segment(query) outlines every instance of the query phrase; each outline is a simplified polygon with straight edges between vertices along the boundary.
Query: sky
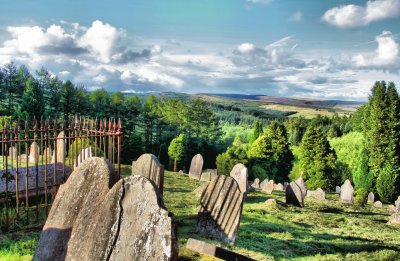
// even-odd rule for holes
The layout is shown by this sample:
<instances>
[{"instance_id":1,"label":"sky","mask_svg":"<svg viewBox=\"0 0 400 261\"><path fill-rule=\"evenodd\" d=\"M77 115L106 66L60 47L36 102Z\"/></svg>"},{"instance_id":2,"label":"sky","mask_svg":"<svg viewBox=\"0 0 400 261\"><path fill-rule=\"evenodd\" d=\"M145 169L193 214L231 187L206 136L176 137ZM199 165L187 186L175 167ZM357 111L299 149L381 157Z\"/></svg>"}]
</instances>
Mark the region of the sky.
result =
<instances>
[{"instance_id":1,"label":"sky","mask_svg":"<svg viewBox=\"0 0 400 261\"><path fill-rule=\"evenodd\" d=\"M236 0L106 0L56 0L14 0L0 6L0 66L12 61L18 65L25 64L32 72L44 67L53 75L86 87L89 91L103 88L109 91L121 91L125 93L135 93L168 91L191 93L229 93L353 100L366 100L375 81L393 81L400 87L400 0L379 0L361 1L339 0Z\"/></svg>"}]
</instances>

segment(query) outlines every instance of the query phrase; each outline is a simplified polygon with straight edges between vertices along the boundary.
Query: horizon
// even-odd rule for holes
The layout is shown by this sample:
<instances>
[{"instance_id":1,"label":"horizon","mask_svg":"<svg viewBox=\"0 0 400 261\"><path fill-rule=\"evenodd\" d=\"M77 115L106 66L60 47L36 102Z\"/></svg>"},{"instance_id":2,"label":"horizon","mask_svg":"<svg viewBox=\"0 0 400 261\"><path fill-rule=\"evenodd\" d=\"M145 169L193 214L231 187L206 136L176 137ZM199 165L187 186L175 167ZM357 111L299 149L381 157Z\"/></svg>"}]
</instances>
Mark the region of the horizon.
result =
<instances>
[{"instance_id":1,"label":"horizon","mask_svg":"<svg viewBox=\"0 0 400 261\"><path fill-rule=\"evenodd\" d=\"M343 1L321 1L313 0L306 3L272 0L210 1L131 1L121 0L116 3L101 1L88 1L82 2L62 0L56 3L46 0L24 3L18 1L9 3L0 10L0 66L12 61L19 65L25 64L31 71L44 67L61 79L83 85L90 91L103 88L109 92L137 93L146 92L161 92L256 95L331 100L366 101L373 83L382 80L400 85L400 48L399 44L400 0Z\"/></svg>"}]
</instances>

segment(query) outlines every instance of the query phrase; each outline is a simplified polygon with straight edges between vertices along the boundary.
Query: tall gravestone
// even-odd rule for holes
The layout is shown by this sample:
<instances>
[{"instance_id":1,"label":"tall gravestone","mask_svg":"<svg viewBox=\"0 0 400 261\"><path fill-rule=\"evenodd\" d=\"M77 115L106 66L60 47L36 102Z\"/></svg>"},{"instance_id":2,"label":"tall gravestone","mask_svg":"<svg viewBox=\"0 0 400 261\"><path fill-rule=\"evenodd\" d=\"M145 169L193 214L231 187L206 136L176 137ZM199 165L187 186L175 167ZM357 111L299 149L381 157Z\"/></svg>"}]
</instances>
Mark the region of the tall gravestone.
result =
<instances>
[{"instance_id":1,"label":"tall gravestone","mask_svg":"<svg viewBox=\"0 0 400 261\"><path fill-rule=\"evenodd\" d=\"M248 171L247 167L243 164L240 163L235 165L230 173L230 176L236 180L239 186L239 188L246 197L248 190L247 192L248 186Z\"/></svg>"},{"instance_id":2,"label":"tall gravestone","mask_svg":"<svg viewBox=\"0 0 400 261\"><path fill-rule=\"evenodd\" d=\"M64 131L62 131L58 134L55 144L56 142L56 149L53 153L53 155L52 162L61 163L63 163L66 155L65 154L66 150L65 145L66 147L65 142L64 137L65 139ZM57 153L57 155L54 154Z\"/></svg>"},{"instance_id":3,"label":"tall gravestone","mask_svg":"<svg viewBox=\"0 0 400 261\"><path fill-rule=\"evenodd\" d=\"M301 177L304 175L301 176L295 181L296 183L300 188L302 192L303 198L306 196L307 192L307 188L305 184L304 179Z\"/></svg>"},{"instance_id":4,"label":"tall gravestone","mask_svg":"<svg viewBox=\"0 0 400 261\"><path fill-rule=\"evenodd\" d=\"M37 164L39 160L39 150L37 142L33 142L30 146L29 159L29 163Z\"/></svg>"},{"instance_id":5,"label":"tall gravestone","mask_svg":"<svg viewBox=\"0 0 400 261\"><path fill-rule=\"evenodd\" d=\"M352 185L351 184L350 180L347 179L341 187L341 188L340 196L341 202L346 203L353 204L354 200L354 189Z\"/></svg>"},{"instance_id":6,"label":"tall gravestone","mask_svg":"<svg viewBox=\"0 0 400 261\"><path fill-rule=\"evenodd\" d=\"M82 163L71 175L65 184L60 187L53 204L40 237L34 258L34 260L176 260L178 253L175 220L172 214L165 209L161 195L153 183L145 177L138 175L128 177L120 180L116 183L112 166L103 159L94 157Z\"/></svg>"},{"instance_id":7,"label":"tall gravestone","mask_svg":"<svg viewBox=\"0 0 400 261\"><path fill-rule=\"evenodd\" d=\"M203 166L203 157L200 155L202 154L196 154L192 159L189 171L189 177L198 180L200 180L202 172Z\"/></svg>"},{"instance_id":8,"label":"tall gravestone","mask_svg":"<svg viewBox=\"0 0 400 261\"><path fill-rule=\"evenodd\" d=\"M164 166L161 164L156 156L152 154L142 154L137 160L132 162L132 175L141 175L151 180L157 186L161 193L162 195L163 193L164 175Z\"/></svg>"},{"instance_id":9,"label":"tall gravestone","mask_svg":"<svg viewBox=\"0 0 400 261\"><path fill-rule=\"evenodd\" d=\"M243 194L239 187L239 186L235 179L229 176L222 176L220 175L209 183L202 195L200 202L201 206L198 214L197 231L203 234L209 235L224 242L232 244L236 242L238 230L240 222L240 217L242 212L243 200Z\"/></svg>"}]
</instances>

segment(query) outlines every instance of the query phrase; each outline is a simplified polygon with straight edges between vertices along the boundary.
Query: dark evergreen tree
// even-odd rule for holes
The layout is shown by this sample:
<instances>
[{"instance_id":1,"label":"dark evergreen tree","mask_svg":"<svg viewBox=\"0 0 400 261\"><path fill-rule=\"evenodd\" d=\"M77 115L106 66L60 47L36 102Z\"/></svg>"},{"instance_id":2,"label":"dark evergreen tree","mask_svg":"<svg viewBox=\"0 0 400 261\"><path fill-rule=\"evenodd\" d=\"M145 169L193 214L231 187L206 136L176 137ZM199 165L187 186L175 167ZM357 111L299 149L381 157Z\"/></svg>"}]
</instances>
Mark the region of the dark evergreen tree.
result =
<instances>
[{"instance_id":1,"label":"dark evergreen tree","mask_svg":"<svg viewBox=\"0 0 400 261\"><path fill-rule=\"evenodd\" d=\"M38 82L31 78L30 77L27 81L26 85L26 89L23 95L21 106L21 109L30 120L31 120L35 117L38 121L40 119L44 112L44 105L43 107L44 101L43 94L42 90L39 85Z\"/></svg>"},{"instance_id":2,"label":"dark evergreen tree","mask_svg":"<svg viewBox=\"0 0 400 261\"><path fill-rule=\"evenodd\" d=\"M249 141L250 144L252 144L257 138L263 134L263 130L261 121L259 120L257 120L254 125L253 127L253 131Z\"/></svg>"}]
</instances>

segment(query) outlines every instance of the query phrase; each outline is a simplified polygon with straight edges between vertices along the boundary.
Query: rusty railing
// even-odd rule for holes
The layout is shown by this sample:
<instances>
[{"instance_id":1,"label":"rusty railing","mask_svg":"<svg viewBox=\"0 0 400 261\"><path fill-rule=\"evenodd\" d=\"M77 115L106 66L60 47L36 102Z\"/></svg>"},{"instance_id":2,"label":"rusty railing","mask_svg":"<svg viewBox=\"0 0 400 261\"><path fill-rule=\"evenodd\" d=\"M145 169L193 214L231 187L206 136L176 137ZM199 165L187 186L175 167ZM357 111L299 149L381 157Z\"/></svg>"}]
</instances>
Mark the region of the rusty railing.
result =
<instances>
[{"instance_id":1,"label":"rusty railing","mask_svg":"<svg viewBox=\"0 0 400 261\"><path fill-rule=\"evenodd\" d=\"M72 171L88 157L103 157L114 165L116 176L119 180L121 171L120 160L122 129L121 120L109 119L100 120L81 117L75 117L67 120L45 119L21 122L2 119L0 133L1 137L0 174L0 227L1 231L16 230L32 226L41 226L45 220L59 185L65 182Z\"/></svg>"}]
</instances>

